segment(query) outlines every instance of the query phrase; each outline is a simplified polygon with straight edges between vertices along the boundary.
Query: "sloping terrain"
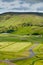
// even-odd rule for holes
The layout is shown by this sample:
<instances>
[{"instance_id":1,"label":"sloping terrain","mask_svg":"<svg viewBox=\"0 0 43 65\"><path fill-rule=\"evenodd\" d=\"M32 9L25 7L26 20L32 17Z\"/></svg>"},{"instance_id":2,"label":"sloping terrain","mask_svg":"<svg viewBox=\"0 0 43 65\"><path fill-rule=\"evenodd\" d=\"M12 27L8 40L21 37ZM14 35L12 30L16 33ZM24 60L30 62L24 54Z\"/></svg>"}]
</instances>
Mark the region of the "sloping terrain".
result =
<instances>
[{"instance_id":1,"label":"sloping terrain","mask_svg":"<svg viewBox=\"0 0 43 65\"><path fill-rule=\"evenodd\" d=\"M43 13L31 13L25 14L24 12L24 14L10 13L3 13L5 14L0 14L0 33L7 33L20 34L24 35L25 33L26 35L33 34L34 36L34 34L38 35L39 34L43 34Z\"/></svg>"},{"instance_id":2,"label":"sloping terrain","mask_svg":"<svg viewBox=\"0 0 43 65\"><path fill-rule=\"evenodd\" d=\"M20 13L9 12L1 14L0 15L0 65L8 65L8 64L12 65L12 64L15 65L43 65L43 13L37 13L31 12L33 13L29 12L31 13ZM10 59L11 62L9 62ZM7 64L5 63L9 63Z\"/></svg>"}]
</instances>

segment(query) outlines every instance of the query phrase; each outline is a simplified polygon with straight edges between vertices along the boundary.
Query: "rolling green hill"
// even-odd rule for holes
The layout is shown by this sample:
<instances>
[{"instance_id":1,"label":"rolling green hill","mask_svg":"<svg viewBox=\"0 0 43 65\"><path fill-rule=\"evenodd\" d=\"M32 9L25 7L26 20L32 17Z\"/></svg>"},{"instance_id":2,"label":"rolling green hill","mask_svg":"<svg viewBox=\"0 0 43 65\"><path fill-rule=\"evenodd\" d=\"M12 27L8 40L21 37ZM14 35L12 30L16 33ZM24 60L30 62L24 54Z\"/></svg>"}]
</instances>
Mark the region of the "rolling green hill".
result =
<instances>
[{"instance_id":1,"label":"rolling green hill","mask_svg":"<svg viewBox=\"0 0 43 65\"><path fill-rule=\"evenodd\" d=\"M9 12L8 13L0 14L0 33L10 33L23 35L27 35L31 34L35 35L36 33L36 35L43 34L43 13L21 13L23 14L19 13Z\"/></svg>"}]
</instances>

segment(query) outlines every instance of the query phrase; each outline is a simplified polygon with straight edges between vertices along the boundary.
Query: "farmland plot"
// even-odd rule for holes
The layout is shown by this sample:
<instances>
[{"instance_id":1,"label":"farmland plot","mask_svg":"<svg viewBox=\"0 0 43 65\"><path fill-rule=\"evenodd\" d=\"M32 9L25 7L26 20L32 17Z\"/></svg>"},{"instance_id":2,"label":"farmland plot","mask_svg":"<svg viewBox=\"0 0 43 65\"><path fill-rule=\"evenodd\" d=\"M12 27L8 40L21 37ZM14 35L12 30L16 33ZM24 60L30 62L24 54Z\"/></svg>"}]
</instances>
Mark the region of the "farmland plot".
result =
<instances>
[{"instance_id":1,"label":"farmland plot","mask_svg":"<svg viewBox=\"0 0 43 65\"><path fill-rule=\"evenodd\" d=\"M14 42L9 42L5 43L1 43L2 45L0 51L10 51L17 52L25 48L26 47L30 46L32 44L29 42L16 42L18 43ZM7 46L7 44L8 44L8 45ZM5 47L5 45L6 45L6 46Z\"/></svg>"}]
</instances>

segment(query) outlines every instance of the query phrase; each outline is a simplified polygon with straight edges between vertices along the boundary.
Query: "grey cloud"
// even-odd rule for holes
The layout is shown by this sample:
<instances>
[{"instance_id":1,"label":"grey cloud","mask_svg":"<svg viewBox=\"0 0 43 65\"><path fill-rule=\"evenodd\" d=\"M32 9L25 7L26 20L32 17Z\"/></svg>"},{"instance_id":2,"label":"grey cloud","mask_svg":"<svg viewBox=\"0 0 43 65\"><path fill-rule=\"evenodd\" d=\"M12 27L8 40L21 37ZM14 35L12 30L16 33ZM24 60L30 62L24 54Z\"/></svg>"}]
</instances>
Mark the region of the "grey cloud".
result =
<instances>
[{"instance_id":1,"label":"grey cloud","mask_svg":"<svg viewBox=\"0 0 43 65\"><path fill-rule=\"evenodd\" d=\"M1 12L8 11L15 11L13 12L18 11L32 11L30 12L35 11L43 11L43 0L0 0L0 10Z\"/></svg>"},{"instance_id":2,"label":"grey cloud","mask_svg":"<svg viewBox=\"0 0 43 65\"><path fill-rule=\"evenodd\" d=\"M43 7L39 7L41 8L37 8L38 11L43 11Z\"/></svg>"},{"instance_id":3,"label":"grey cloud","mask_svg":"<svg viewBox=\"0 0 43 65\"><path fill-rule=\"evenodd\" d=\"M28 1L33 2L43 2L43 0L21 0L23 1L30 2Z\"/></svg>"},{"instance_id":4,"label":"grey cloud","mask_svg":"<svg viewBox=\"0 0 43 65\"><path fill-rule=\"evenodd\" d=\"M3 10L5 8L0 7L0 10Z\"/></svg>"},{"instance_id":5,"label":"grey cloud","mask_svg":"<svg viewBox=\"0 0 43 65\"><path fill-rule=\"evenodd\" d=\"M0 9L4 9L2 8L0 8Z\"/></svg>"},{"instance_id":6,"label":"grey cloud","mask_svg":"<svg viewBox=\"0 0 43 65\"><path fill-rule=\"evenodd\" d=\"M30 9L25 7L22 7L18 8L12 8L12 10L26 10Z\"/></svg>"},{"instance_id":7,"label":"grey cloud","mask_svg":"<svg viewBox=\"0 0 43 65\"><path fill-rule=\"evenodd\" d=\"M2 2L13 2L15 0L2 0Z\"/></svg>"}]
</instances>

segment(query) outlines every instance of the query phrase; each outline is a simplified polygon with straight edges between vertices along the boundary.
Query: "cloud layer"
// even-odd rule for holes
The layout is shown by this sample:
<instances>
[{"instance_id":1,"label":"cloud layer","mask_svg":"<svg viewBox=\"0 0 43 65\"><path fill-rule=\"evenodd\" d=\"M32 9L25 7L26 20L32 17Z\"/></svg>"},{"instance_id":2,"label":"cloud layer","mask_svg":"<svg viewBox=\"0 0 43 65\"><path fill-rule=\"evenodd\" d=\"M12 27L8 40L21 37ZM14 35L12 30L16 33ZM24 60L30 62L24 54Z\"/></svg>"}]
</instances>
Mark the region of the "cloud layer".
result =
<instances>
[{"instance_id":1,"label":"cloud layer","mask_svg":"<svg viewBox=\"0 0 43 65\"><path fill-rule=\"evenodd\" d=\"M0 13L7 12L43 12L43 0L0 0Z\"/></svg>"}]
</instances>

